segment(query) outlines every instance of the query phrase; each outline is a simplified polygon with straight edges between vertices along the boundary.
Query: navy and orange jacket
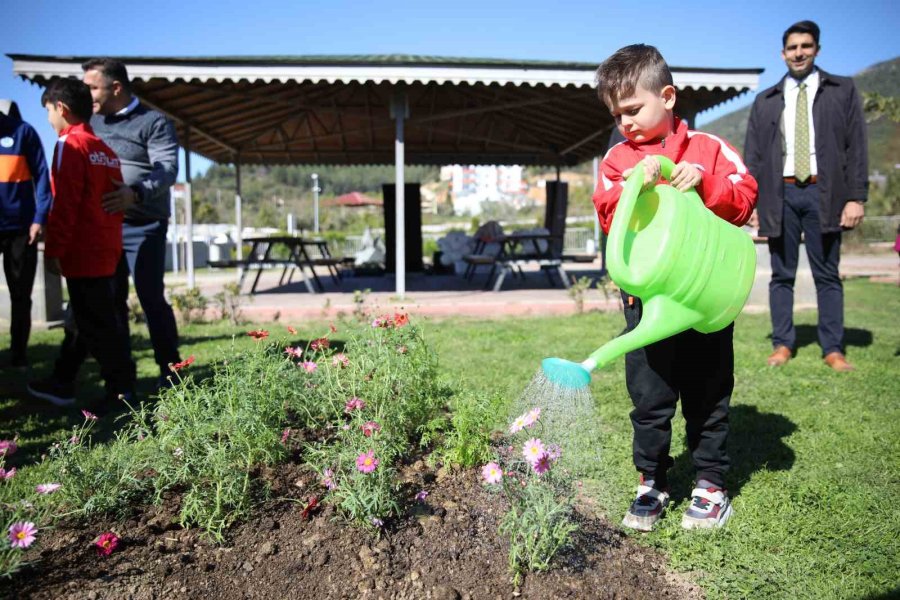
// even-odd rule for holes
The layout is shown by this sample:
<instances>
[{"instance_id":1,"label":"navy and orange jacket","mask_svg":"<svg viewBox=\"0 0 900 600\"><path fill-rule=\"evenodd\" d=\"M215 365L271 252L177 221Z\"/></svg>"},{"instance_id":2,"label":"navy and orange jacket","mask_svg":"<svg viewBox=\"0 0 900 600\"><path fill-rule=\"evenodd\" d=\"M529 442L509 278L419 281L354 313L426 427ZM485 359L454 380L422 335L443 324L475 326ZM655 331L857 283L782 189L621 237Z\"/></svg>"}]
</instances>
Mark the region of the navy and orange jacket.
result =
<instances>
[{"instance_id":1,"label":"navy and orange jacket","mask_svg":"<svg viewBox=\"0 0 900 600\"><path fill-rule=\"evenodd\" d=\"M36 223L43 225L46 221L52 202L47 166L44 152L38 135L29 124L0 113L0 231L27 230L31 224Z\"/></svg>"},{"instance_id":2,"label":"navy and orange jacket","mask_svg":"<svg viewBox=\"0 0 900 600\"><path fill-rule=\"evenodd\" d=\"M112 150L93 133L90 125L85 123L67 127L62 131L54 153L51 178L54 200L47 224L45 246L45 257L60 259L63 275L68 278L102 277L114 275L122 252L122 212L110 214L103 210L101 204L103 195L117 189L116 181L122 181L119 159Z\"/></svg>"},{"instance_id":3,"label":"navy and orange jacket","mask_svg":"<svg viewBox=\"0 0 900 600\"><path fill-rule=\"evenodd\" d=\"M612 147L601 162L598 185L593 196L593 200L603 231L608 233L624 184L622 173L626 170L632 168L647 155L664 155L676 163L689 162L700 170L702 179L696 189L706 206L719 217L737 226L742 226L749 220L757 200L757 182L749 173L737 151L728 143L714 135L688 129L687 124L676 117L675 131L661 142L639 144L626 140Z\"/></svg>"}]
</instances>

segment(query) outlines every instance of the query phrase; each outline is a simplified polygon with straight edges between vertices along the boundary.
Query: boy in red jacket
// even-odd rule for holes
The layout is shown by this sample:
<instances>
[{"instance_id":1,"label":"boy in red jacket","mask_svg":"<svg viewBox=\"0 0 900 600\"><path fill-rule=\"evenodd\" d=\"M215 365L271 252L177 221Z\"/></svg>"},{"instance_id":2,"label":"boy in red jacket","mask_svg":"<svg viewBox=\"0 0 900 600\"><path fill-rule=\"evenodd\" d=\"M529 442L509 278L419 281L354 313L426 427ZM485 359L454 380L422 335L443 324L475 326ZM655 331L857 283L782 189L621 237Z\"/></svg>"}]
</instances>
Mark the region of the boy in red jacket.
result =
<instances>
[{"instance_id":1,"label":"boy in red jacket","mask_svg":"<svg viewBox=\"0 0 900 600\"><path fill-rule=\"evenodd\" d=\"M119 317L114 305L115 291L114 276L122 251L122 213L107 214L101 207L102 195L115 189L122 178L118 157L93 132L88 123L92 113L92 101L89 88L81 81L73 79L56 79L49 84L41 99L48 112L48 120L60 137L54 152L51 174L51 184L54 200L47 224L44 255L47 270L65 276L75 322L91 353L99 362L106 387L107 404L120 396L131 397L135 382L135 365L131 358L128 323ZM73 404L75 371L68 367L71 361L64 346L50 380L30 382L28 388L33 395L59 405Z\"/></svg>"},{"instance_id":2,"label":"boy in red jacket","mask_svg":"<svg viewBox=\"0 0 900 600\"><path fill-rule=\"evenodd\" d=\"M633 402L633 460L641 476L637 494L623 521L624 526L648 532L661 517L669 501L667 471L675 463L670 455L671 423L680 396L686 424L688 446L696 472L696 485L681 524L686 529L721 527L733 513L723 480L730 464L726 449L729 404L733 388L733 324L721 331L705 335L692 329L626 355L626 383ZM637 163L643 162L646 185L656 184L660 177L660 163L653 155L665 155L676 163L670 184L683 192L694 186L706 205L718 217L739 226L748 221L756 203L757 185L734 148L715 136L688 129L687 124L675 115L676 91L670 69L655 47L639 44L620 49L601 64L597 72L598 94L610 111L625 140L609 149L600 166L599 182L593 198L602 227L607 234L625 181ZM623 291L627 330L633 330L641 319L641 300Z\"/></svg>"}]
</instances>

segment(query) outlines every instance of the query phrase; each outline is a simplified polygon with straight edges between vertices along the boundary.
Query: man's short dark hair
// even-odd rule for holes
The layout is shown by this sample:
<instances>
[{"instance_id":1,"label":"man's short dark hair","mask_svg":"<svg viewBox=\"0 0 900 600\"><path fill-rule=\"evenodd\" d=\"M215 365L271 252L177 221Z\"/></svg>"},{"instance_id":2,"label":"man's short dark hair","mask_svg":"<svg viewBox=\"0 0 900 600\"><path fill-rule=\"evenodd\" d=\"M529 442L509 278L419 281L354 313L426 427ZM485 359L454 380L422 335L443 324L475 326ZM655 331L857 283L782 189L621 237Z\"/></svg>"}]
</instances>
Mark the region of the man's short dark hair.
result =
<instances>
[{"instance_id":1,"label":"man's short dark hair","mask_svg":"<svg viewBox=\"0 0 900 600\"><path fill-rule=\"evenodd\" d=\"M804 20L793 24L783 33L783 42L782 47L785 48L787 40L790 35L795 33L810 34L813 38L817 47L819 46L820 30L819 26L814 22L810 20Z\"/></svg>"},{"instance_id":2,"label":"man's short dark hair","mask_svg":"<svg viewBox=\"0 0 900 600\"><path fill-rule=\"evenodd\" d=\"M50 81L41 97L41 106L63 102L77 118L84 122L88 122L92 115L92 98L89 87L80 80L72 78L55 78Z\"/></svg>"},{"instance_id":3,"label":"man's short dark hair","mask_svg":"<svg viewBox=\"0 0 900 600\"><path fill-rule=\"evenodd\" d=\"M634 44L619 49L599 66L595 79L600 99L610 107L615 100L633 95L639 84L651 92L658 93L667 85L674 85L670 69L659 51L653 46L642 44Z\"/></svg>"},{"instance_id":4,"label":"man's short dark hair","mask_svg":"<svg viewBox=\"0 0 900 600\"><path fill-rule=\"evenodd\" d=\"M125 64L120 61L109 58L93 58L82 64L82 69L84 73L90 70L98 70L110 83L116 81L120 82L127 92L131 90L130 82Z\"/></svg>"}]
</instances>

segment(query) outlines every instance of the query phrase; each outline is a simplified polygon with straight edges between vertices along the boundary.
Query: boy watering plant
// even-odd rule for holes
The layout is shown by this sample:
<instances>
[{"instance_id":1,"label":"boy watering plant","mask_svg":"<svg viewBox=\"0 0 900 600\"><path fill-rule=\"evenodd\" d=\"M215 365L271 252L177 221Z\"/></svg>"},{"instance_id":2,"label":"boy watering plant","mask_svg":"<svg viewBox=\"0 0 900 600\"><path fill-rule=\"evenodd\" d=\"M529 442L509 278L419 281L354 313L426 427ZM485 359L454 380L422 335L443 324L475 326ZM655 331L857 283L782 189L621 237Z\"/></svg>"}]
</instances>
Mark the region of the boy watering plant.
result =
<instances>
[{"instance_id":1,"label":"boy watering plant","mask_svg":"<svg viewBox=\"0 0 900 600\"><path fill-rule=\"evenodd\" d=\"M648 532L661 517L669 501L667 471L675 463L670 455L671 424L679 397L686 424L688 446L696 472L696 484L681 524L685 529L721 527L733 513L724 483L730 460L726 452L729 404L733 388L733 324L720 331L704 335L692 329L626 354L626 382L633 404L633 460L641 476L636 497L623 519L624 526ZM719 217L739 227L749 220L756 202L758 184L748 172L737 152L719 137L687 129L687 124L674 114L677 94L668 65L655 47L639 44L623 47L603 62L597 72L598 94L609 109L625 140L610 149L601 163L598 186L593 197L602 228L608 233L626 179L638 163L643 163L645 187L655 185L661 176L660 162L652 155L665 155L676 164L669 183L682 192L695 187L706 207ZM623 290L625 318L628 332L636 328L642 317L641 300Z\"/></svg>"},{"instance_id":2,"label":"boy watering plant","mask_svg":"<svg viewBox=\"0 0 900 600\"><path fill-rule=\"evenodd\" d=\"M47 223L45 253L47 269L66 278L70 304L79 333L84 338L90 352L99 362L106 387L107 407L119 396L131 397L135 383L135 365L130 356L128 323L114 309L114 275L122 253L122 213L108 213L101 207L102 195L115 189L122 178L117 155L94 134L89 123L93 111L90 89L83 82L73 79L56 79L49 84L40 100L48 112L48 120L60 137L55 149L51 172L51 186L54 199ZM74 403L74 380L77 369L64 345L50 379L28 383L31 394L60 406Z\"/></svg>"}]
</instances>

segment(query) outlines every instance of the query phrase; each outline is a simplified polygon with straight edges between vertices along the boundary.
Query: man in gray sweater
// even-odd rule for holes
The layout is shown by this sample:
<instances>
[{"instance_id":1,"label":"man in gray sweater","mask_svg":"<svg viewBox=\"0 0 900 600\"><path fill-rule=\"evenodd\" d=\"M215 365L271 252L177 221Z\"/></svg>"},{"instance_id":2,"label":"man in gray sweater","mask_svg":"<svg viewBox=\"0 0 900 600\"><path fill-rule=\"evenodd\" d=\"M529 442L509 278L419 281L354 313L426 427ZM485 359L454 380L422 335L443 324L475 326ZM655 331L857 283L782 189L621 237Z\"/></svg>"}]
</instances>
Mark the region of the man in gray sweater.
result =
<instances>
[{"instance_id":1,"label":"man in gray sweater","mask_svg":"<svg viewBox=\"0 0 900 600\"><path fill-rule=\"evenodd\" d=\"M119 157L124 181L118 190L104 196L103 207L108 212L124 211L123 234L123 256L117 272L117 293L116 304L122 318L127 319L128 278L129 272L133 278L138 298L144 311L156 361L160 369L159 386L166 385L170 364L180 362L177 327L173 312L164 295L164 276L168 220L170 213L170 188L176 179L178 170L178 145L174 126L164 115L143 105L131 92L130 83L125 65L118 60L97 57L83 64L84 82L90 87L94 114L90 123L94 131ZM66 381L38 382L45 394L51 393L50 387L55 387L60 400L67 400L74 395L73 382L81 364L87 356L87 348L76 335L67 331L63 356L67 357L65 365L57 365L57 373L66 372Z\"/></svg>"}]
</instances>

